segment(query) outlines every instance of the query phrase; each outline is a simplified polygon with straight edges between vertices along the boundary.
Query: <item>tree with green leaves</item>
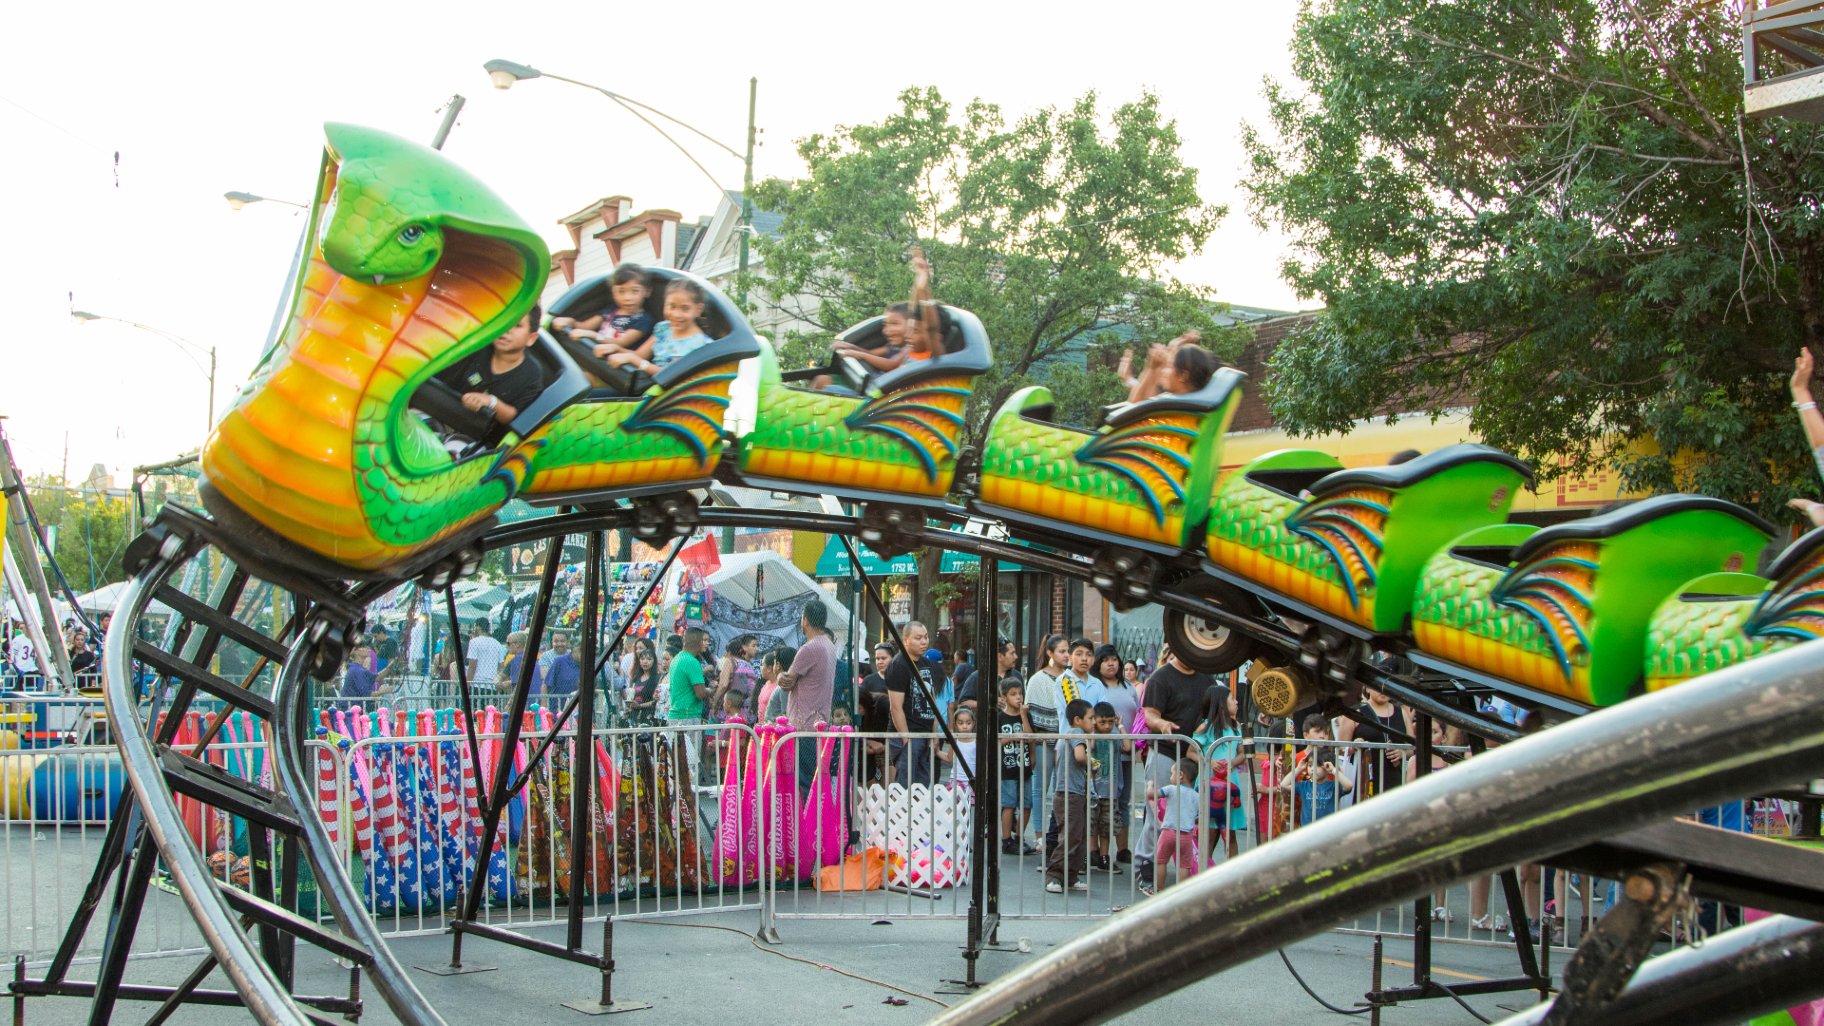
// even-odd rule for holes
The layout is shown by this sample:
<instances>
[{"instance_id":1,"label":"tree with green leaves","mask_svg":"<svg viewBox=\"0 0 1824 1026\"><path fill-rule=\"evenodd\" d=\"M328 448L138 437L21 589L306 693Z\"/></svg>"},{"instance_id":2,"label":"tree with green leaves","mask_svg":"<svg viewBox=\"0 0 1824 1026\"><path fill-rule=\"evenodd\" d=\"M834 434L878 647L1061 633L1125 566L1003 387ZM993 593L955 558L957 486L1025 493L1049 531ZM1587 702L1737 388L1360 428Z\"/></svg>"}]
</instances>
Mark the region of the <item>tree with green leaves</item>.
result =
<instances>
[{"instance_id":1,"label":"tree with green leaves","mask_svg":"<svg viewBox=\"0 0 1824 1026\"><path fill-rule=\"evenodd\" d=\"M1195 169L1183 165L1178 132L1149 93L1104 115L1093 93L1064 108L1047 108L1009 121L994 104L975 99L958 111L933 88L903 91L899 109L878 123L843 127L798 142L809 173L797 181L770 180L756 187L757 202L785 217L777 237L757 239L767 279L758 286L795 307L791 312L818 327L784 340L784 360L799 365L822 359L834 334L907 297L912 282L908 251L921 245L931 260L938 299L977 313L994 343L996 368L977 396L974 424L1013 390L1072 350L1133 340L1166 340L1189 328L1205 331L1206 343L1233 350L1240 336L1215 332L1209 290L1176 281L1167 265L1200 249L1226 210L1201 201ZM1097 379L1102 404L1120 398L1113 375Z\"/></svg>"},{"instance_id":2,"label":"tree with green leaves","mask_svg":"<svg viewBox=\"0 0 1824 1026\"><path fill-rule=\"evenodd\" d=\"M26 483L26 490L41 525L54 538L53 555L73 590L80 595L125 578L123 563L126 545L132 539L129 499L78 486L67 486L57 477L38 477ZM53 591L56 583L52 575Z\"/></svg>"},{"instance_id":3,"label":"tree with green leaves","mask_svg":"<svg viewBox=\"0 0 1824 1026\"><path fill-rule=\"evenodd\" d=\"M1368 414L1473 408L1472 425L1486 441L1533 461L1546 476L1618 465L1629 487L1707 492L1775 511L1792 495L1818 491L1783 385L1799 346L1824 344L1824 174L1818 125L1742 118L1739 15L1733 5L1650 0L1462 0L1313 0L1298 19L1291 53L1299 87L1269 83L1270 131L1249 129L1249 192L1258 218L1280 223L1298 242L1283 272L1304 296L1322 298L1328 314L1278 350L1269 387L1275 417L1297 433L1341 432Z\"/></svg>"},{"instance_id":4,"label":"tree with green leaves","mask_svg":"<svg viewBox=\"0 0 1824 1026\"><path fill-rule=\"evenodd\" d=\"M1017 388L1040 380L1054 386L1062 420L1089 424L1102 407L1125 394L1109 350L1138 342L1165 341L1190 328L1204 332L1205 344L1228 356L1240 347L1241 332L1216 330L1210 291L1175 280L1168 265L1199 250L1226 211L1201 199L1196 170L1183 164L1177 130L1150 93L1103 114L1095 94L1009 120L997 106L977 99L957 109L931 87L902 92L898 109L877 123L840 127L798 142L808 173L797 181L770 180L755 188L758 204L784 215L777 237L756 239L767 277L754 286L817 328L783 340L782 360L797 367L823 362L834 334L909 296L909 250L921 246L931 261L937 298L978 314L994 347L995 367L973 394L967 432L977 438L989 414ZM920 616L931 621L937 554L921 554ZM1082 362L1062 358L1086 348L1091 356Z\"/></svg>"}]
</instances>

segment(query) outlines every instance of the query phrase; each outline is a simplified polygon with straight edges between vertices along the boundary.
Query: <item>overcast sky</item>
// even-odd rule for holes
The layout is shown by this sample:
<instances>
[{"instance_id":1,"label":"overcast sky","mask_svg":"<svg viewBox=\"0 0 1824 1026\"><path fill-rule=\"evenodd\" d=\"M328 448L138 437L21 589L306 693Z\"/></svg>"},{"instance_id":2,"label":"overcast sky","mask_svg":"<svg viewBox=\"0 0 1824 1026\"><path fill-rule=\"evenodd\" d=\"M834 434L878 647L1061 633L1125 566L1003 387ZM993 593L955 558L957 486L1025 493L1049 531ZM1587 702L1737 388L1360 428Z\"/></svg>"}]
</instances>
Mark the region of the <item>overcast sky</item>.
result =
<instances>
[{"instance_id":1,"label":"overcast sky","mask_svg":"<svg viewBox=\"0 0 1824 1026\"><path fill-rule=\"evenodd\" d=\"M264 4L27 4L12 11L1 47L0 126L5 138L5 236L0 263L8 316L0 407L24 472L61 471L66 443L72 478L101 462L124 484L131 465L166 460L194 446L204 433L206 376L176 344L122 324L71 322L70 306L141 322L218 350L217 411L245 379L262 344L303 219L291 208L262 203L234 213L221 198L230 189L302 202L313 183L325 120L360 122L428 141L451 93L469 100L445 151L489 183L558 249L569 243L554 220L605 194L630 194L638 208L670 207L691 220L714 209L714 187L658 136L601 96L560 82L533 80L502 93L491 88L480 64L497 56L611 88L664 110L739 148L745 128L748 77L759 77L757 176L793 176L800 168L791 143L806 134L884 117L904 86L932 84L958 104L979 95L1013 115L1096 91L1108 107L1153 88L1177 123L1206 201L1229 204L1231 214L1203 252L1179 270L1231 303L1289 309L1300 305L1276 274L1286 242L1252 227L1237 183L1243 171L1240 124L1263 121L1262 76L1288 76L1286 47L1297 5L1290 0L1254 4L1022 5L933 2L873 8L848 4ZM725 187L740 188L741 163L705 144L691 149Z\"/></svg>"}]
</instances>

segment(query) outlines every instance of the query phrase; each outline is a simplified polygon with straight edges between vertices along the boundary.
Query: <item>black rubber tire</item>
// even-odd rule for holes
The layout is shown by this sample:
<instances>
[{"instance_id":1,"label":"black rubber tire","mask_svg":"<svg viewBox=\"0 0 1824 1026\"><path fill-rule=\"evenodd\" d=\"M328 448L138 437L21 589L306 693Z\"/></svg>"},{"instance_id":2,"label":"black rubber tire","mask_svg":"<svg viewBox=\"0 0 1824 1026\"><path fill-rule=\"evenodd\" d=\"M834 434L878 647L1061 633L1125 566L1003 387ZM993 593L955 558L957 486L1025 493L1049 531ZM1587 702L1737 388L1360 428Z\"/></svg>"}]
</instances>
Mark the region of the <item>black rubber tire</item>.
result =
<instances>
[{"instance_id":1,"label":"black rubber tire","mask_svg":"<svg viewBox=\"0 0 1824 1026\"><path fill-rule=\"evenodd\" d=\"M1225 627L1210 624L1199 617L1168 607L1164 617L1164 632L1166 643L1174 654L1193 669L1210 674L1226 673L1239 667L1254 657L1259 647L1255 639ZM1228 610L1244 614L1257 611L1260 605L1238 588L1209 577L1202 577L1186 583L1187 590Z\"/></svg>"}]
</instances>

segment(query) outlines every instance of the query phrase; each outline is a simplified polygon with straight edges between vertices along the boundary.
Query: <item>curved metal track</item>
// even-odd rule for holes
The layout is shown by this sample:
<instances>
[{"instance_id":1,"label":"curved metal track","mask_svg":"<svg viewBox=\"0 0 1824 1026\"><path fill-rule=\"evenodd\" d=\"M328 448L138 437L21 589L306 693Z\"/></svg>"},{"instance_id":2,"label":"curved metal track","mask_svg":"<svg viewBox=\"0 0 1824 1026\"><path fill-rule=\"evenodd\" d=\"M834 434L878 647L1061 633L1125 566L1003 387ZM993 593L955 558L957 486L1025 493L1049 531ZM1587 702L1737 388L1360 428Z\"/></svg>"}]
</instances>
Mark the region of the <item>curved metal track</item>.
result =
<instances>
[{"instance_id":1,"label":"curved metal track","mask_svg":"<svg viewBox=\"0 0 1824 1026\"><path fill-rule=\"evenodd\" d=\"M941 1023L1095 1022L1355 915L1503 866L1544 857L1693 808L1808 776L1824 759L1824 722L1814 712L1824 693L1824 647L1813 644L1761 659L1594 714L1429 777L1288 835L1126 912L945 1013ZM295 1024L312 1021L257 953L183 826L155 744L134 712L132 639L153 593L188 554L182 541L169 537L158 555L135 576L107 644L110 704L128 782L181 895L257 1022ZM443 1022L389 953L319 819L298 816L306 851L326 899L346 935L374 955L366 973L396 1016L414 1026ZM303 763L312 624L291 649L273 694L272 758L283 801L304 810L315 802ZM948 529L919 526L899 531L896 541L966 552L1086 580L1089 560ZM563 515L500 527L485 537L486 548L637 525L638 512L625 508ZM716 508L701 511L704 526L782 526L865 538L863 521L847 516ZM1238 628L1268 644L1290 648L1294 639L1276 624L1250 621L1177 589L1162 589L1155 601ZM1443 718L1486 729L1488 723L1415 690ZM347 593L357 608L399 582L368 582Z\"/></svg>"}]
</instances>

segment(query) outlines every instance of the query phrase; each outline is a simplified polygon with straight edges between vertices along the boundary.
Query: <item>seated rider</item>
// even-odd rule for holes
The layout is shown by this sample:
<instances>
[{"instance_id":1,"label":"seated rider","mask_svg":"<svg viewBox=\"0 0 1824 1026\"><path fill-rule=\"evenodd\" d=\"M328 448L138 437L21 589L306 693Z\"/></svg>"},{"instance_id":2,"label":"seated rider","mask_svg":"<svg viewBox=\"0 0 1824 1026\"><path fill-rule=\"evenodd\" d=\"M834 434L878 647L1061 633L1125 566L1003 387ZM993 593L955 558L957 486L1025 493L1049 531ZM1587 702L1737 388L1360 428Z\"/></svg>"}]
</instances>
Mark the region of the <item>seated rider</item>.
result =
<instances>
[{"instance_id":1,"label":"seated rider","mask_svg":"<svg viewBox=\"0 0 1824 1026\"><path fill-rule=\"evenodd\" d=\"M871 374L894 370L906 361L905 345L911 307L909 303L900 302L889 305L883 316L881 331L886 345L875 349L862 348L846 341L837 341L832 348L834 355L856 359L871 369Z\"/></svg>"},{"instance_id":2,"label":"seated rider","mask_svg":"<svg viewBox=\"0 0 1824 1026\"><path fill-rule=\"evenodd\" d=\"M910 361L928 360L942 353L944 327L942 314L933 298L930 283L930 266L921 248L914 247L911 258L915 277L907 335L906 359Z\"/></svg>"},{"instance_id":3,"label":"seated rider","mask_svg":"<svg viewBox=\"0 0 1824 1026\"><path fill-rule=\"evenodd\" d=\"M487 415L494 424L487 437L474 440L490 444L499 439L510 422L539 396L544 387L544 376L538 364L527 357L527 350L537 338L541 308L535 304L518 322L493 342L491 346L467 357L436 375L436 379L460 394L463 407Z\"/></svg>"},{"instance_id":4,"label":"seated rider","mask_svg":"<svg viewBox=\"0 0 1824 1026\"><path fill-rule=\"evenodd\" d=\"M706 309L707 296L696 282L685 279L674 279L666 287L663 311L666 318L655 326L649 345L650 356L643 359L638 368L649 374L656 374L666 366L712 340L699 323Z\"/></svg>"},{"instance_id":5,"label":"seated rider","mask_svg":"<svg viewBox=\"0 0 1824 1026\"><path fill-rule=\"evenodd\" d=\"M616 269L610 280L613 307L581 320L567 317L553 318L552 327L564 330L574 338L594 342L593 355L615 367L644 360L647 355L644 345L654 330L655 319L645 311L644 304L649 292L645 272L638 265L628 264Z\"/></svg>"},{"instance_id":6,"label":"seated rider","mask_svg":"<svg viewBox=\"0 0 1824 1026\"><path fill-rule=\"evenodd\" d=\"M930 290L929 265L921 250L914 248L912 258L915 277L912 301L889 305L883 316L881 332L886 344L879 349L866 349L847 342L837 342L831 349L836 356L856 359L868 367L867 377L897 369L908 361L927 360L942 351L942 318L940 313L926 322L921 316L922 311L937 309ZM833 378L828 374L818 374L811 382L812 389L825 390L832 386Z\"/></svg>"},{"instance_id":7,"label":"seated rider","mask_svg":"<svg viewBox=\"0 0 1824 1026\"><path fill-rule=\"evenodd\" d=\"M1126 402L1139 402L1163 393L1186 394L1198 391L1208 385L1217 366L1215 358L1198 344L1201 336L1195 331L1184 333L1167 345L1154 344L1150 347L1145 367L1131 388Z\"/></svg>"}]
</instances>

